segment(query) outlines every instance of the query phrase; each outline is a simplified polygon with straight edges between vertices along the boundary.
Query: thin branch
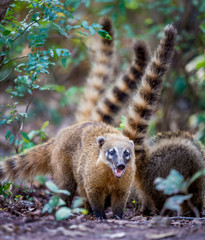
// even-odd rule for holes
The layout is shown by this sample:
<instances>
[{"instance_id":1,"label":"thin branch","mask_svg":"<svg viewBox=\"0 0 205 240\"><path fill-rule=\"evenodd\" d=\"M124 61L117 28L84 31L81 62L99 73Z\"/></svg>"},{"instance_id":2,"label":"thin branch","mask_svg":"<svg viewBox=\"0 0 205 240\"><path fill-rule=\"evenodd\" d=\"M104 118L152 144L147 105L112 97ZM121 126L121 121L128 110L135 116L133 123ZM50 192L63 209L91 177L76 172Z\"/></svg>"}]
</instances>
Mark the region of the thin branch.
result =
<instances>
[{"instance_id":1,"label":"thin branch","mask_svg":"<svg viewBox=\"0 0 205 240\"><path fill-rule=\"evenodd\" d=\"M195 217L188 217L178 216L176 217L169 217L169 219L174 220L178 220L182 219L187 220L205 220L205 218Z\"/></svg>"},{"instance_id":2,"label":"thin branch","mask_svg":"<svg viewBox=\"0 0 205 240\"><path fill-rule=\"evenodd\" d=\"M2 65L4 66L9 63L15 60L20 59L27 58L29 56L19 56L21 57L16 57L10 60L4 64Z\"/></svg>"},{"instance_id":3,"label":"thin branch","mask_svg":"<svg viewBox=\"0 0 205 240\"><path fill-rule=\"evenodd\" d=\"M16 39L20 38L18 37L20 36L30 27L35 23L37 22L31 22L23 31L20 35L16 36L13 40L13 43ZM40 19L39 18L39 20L40 20Z\"/></svg>"},{"instance_id":4,"label":"thin branch","mask_svg":"<svg viewBox=\"0 0 205 240\"><path fill-rule=\"evenodd\" d=\"M32 94L29 99L28 103L27 103L24 115L22 118L20 125L19 130L17 134L16 140L18 140L20 137L21 133L23 130L25 118L26 113L27 115L28 110L33 98L34 94ZM15 148L16 153L18 154L19 152L19 144L17 144Z\"/></svg>"}]
</instances>

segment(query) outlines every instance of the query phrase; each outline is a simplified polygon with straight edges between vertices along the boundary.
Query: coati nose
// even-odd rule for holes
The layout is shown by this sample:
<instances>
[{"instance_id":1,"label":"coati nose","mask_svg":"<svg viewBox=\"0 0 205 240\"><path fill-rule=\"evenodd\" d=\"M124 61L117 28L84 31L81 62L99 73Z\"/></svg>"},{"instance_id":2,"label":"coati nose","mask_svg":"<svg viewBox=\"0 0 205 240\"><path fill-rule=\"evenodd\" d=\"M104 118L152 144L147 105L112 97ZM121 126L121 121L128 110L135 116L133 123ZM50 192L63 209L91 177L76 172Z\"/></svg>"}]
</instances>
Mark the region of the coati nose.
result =
<instances>
[{"instance_id":1,"label":"coati nose","mask_svg":"<svg viewBox=\"0 0 205 240\"><path fill-rule=\"evenodd\" d=\"M117 169L121 170L125 169L125 164L119 164L118 166L117 164Z\"/></svg>"}]
</instances>

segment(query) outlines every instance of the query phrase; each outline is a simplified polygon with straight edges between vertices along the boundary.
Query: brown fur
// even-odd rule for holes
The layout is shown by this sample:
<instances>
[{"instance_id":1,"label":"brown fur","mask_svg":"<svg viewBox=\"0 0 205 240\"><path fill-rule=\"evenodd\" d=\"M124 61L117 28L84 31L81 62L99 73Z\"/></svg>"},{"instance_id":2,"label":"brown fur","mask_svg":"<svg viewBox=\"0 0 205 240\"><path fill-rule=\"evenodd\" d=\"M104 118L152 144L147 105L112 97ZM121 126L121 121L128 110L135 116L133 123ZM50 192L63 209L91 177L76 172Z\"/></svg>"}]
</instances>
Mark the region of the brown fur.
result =
<instances>
[{"instance_id":1,"label":"brown fur","mask_svg":"<svg viewBox=\"0 0 205 240\"><path fill-rule=\"evenodd\" d=\"M100 47L96 54L96 58L90 72L85 85L84 94L80 102L77 110L76 117L77 122L82 122L90 120L91 113L98 100L103 93L105 89L105 87L112 75L113 67L112 69L113 53L113 41L114 35L113 30L112 23L109 18L104 17L100 19L100 23L103 27L103 29L107 31L111 36L113 40L109 40L101 38Z\"/></svg>"},{"instance_id":2,"label":"brown fur","mask_svg":"<svg viewBox=\"0 0 205 240\"><path fill-rule=\"evenodd\" d=\"M134 154L134 150L133 143L119 131L114 128L103 123L93 122L86 122L81 124L77 124L61 130L55 138L44 144L33 148L25 154L6 159L0 166L0 180L8 179L13 181L18 178L29 179L36 175L51 172L53 177L54 181L60 189L66 189L72 194L63 198L70 207L77 186L78 186L86 208L91 208L96 217L105 218L105 202L107 197L111 197L111 206L115 217L122 217L123 211L129 195L131 186L133 182L135 173ZM107 159L108 150L115 148L120 152L112 161ZM124 160L125 149L129 150L130 154L129 160ZM115 171L119 171L123 174L117 179ZM123 166L123 170L119 170Z\"/></svg>"},{"instance_id":3,"label":"brown fur","mask_svg":"<svg viewBox=\"0 0 205 240\"><path fill-rule=\"evenodd\" d=\"M93 111L91 119L97 121L102 121L110 124L113 122L113 118L120 109L122 105L126 103L130 94L136 89L140 81L146 67L148 63L149 57L149 49L144 41L137 41L134 45L135 58L133 62L130 66L127 73L126 73L119 78L111 89L107 91L103 97L99 101L97 105Z\"/></svg>"},{"instance_id":4,"label":"brown fur","mask_svg":"<svg viewBox=\"0 0 205 240\"><path fill-rule=\"evenodd\" d=\"M155 213L159 213L162 209L167 196L155 189L154 180L158 177L167 177L171 169L176 169L183 175L185 179L189 178L195 173L205 167L204 162L204 154L199 144L194 141L192 135L183 132L175 133L167 133L159 134L151 144L145 144L144 139L146 135L149 121L153 112L156 108L159 97L161 91L162 77L167 69L173 53L176 31L172 25L168 25L165 29L165 35L162 39L142 79L141 85L140 85L136 94L132 99L132 104L129 109L128 116L125 122L124 130L124 134L134 141L135 145L136 165L136 182L141 194L142 204L142 211L146 213L152 211ZM205 189L204 178L202 177L190 185L189 192L194 194L191 201L201 213L203 204L203 196ZM182 206L182 213L193 215L192 210L186 202Z\"/></svg>"},{"instance_id":5,"label":"brown fur","mask_svg":"<svg viewBox=\"0 0 205 240\"><path fill-rule=\"evenodd\" d=\"M199 143L195 141L192 135L188 133L184 132L173 133L167 132L169 133L161 133L157 135L153 141L146 146L149 150L147 158L144 162L137 167L137 173L140 185L146 195L150 196L154 204L155 211L160 212L166 200L169 196L165 196L162 192L157 191L154 184L154 180L158 177L166 178L172 168L180 172L186 180L193 176L196 172L205 168L204 159L204 153ZM205 189L205 184L204 177L201 177L193 183L189 188L188 192L193 194L193 197L191 199L192 204L198 209L199 213L201 213L203 209L203 201ZM182 211L183 215L188 215L195 216L195 214L192 208L191 209L186 201L182 206Z\"/></svg>"}]
</instances>

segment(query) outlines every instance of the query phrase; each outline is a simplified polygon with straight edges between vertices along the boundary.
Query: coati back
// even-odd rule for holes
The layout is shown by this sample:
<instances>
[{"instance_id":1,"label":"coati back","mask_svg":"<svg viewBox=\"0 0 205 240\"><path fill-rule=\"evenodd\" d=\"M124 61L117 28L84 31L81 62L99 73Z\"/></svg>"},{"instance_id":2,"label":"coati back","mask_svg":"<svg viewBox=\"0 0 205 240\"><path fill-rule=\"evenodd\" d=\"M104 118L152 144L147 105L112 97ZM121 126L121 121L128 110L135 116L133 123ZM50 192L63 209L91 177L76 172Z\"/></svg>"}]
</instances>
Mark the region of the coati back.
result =
<instances>
[{"instance_id":1,"label":"coati back","mask_svg":"<svg viewBox=\"0 0 205 240\"><path fill-rule=\"evenodd\" d=\"M55 182L60 189L67 189L72 195L63 197L66 202L70 207L77 185L84 200L84 204L87 209L91 208L96 217L102 218L106 218L105 213L105 201L107 197L111 197L111 205L114 217L122 218L124 208L126 204L135 175L134 144L127 137L123 136L121 132L110 126L103 123L95 122L84 122L86 123L77 124L61 130L56 137L44 144L34 147L26 153L9 158L3 161L0 166L0 181L7 179L13 181L17 179L29 179L39 174L46 173L51 173Z\"/></svg>"},{"instance_id":2,"label":"coati back","mask_svg":"<svg viewBox=\"0 0 205 240\"><path fill-rule=\"evenodd\" d=\"M176 29L171 25L165 26L164 35L156 51L147 68L137 92L132 98L132 102L129 108L128 115L124 124L124 135L133 140L135 145L136 171L136 182L142 196L143 206L141 210L146 213L148 213L153 210L155 213L160 212L166 199L166 196L156 190L154 184L154 179L157 177L161 177L165 178L169 173L171 169L177 169L185 178L189 178L196 172L204 168L204 155L200 145L196 143L191 135L187 133L179 132L178 134L170 133L159 134L155 139L152 144L147 144L144 142L147 132L149 121L153 112L156 108L159 98L161 90L162 78L167 69L173 53L176 34ZM205 190L204 179L201 177L190 186L189 192L194 194L191 201L201 213L203 204L203 194ZM186 202L182 206L182 213L193 215L192 209L191 209Z\"/></svg>"},{"instance_id":3,"label":"coati back","mask_svg":"<svg viewBox=\"0 0 205 240\"><path fill-rule=\"evenodd\" d=\"M149 49L147 45L144 41L140 40L135 43L133 48L134 50L134 61L130 66L127 72L119 77L111 89L106 91L104 95L100 99L92 112L91 119L95 121L102 121L109 124L113 123L113 119L118 112L127 101L129 96L136 90L139 83L146 67L148 63L150 54Z\"/></svg>"},{"instance_id":4,"label":"coati back","mask_svg":"<svg viewBox=\"0 0 205 240\"><path fill-rule=\"evenodd\" d=\"M148 160L143 168L140 173L141 177L143 175L141 183L147 194L152 197L154 204L155 208L160 212L166 200L169 196L165 196L163 193L156 190L154 183L155 178L160 177L165 178L168 176L171 169L174 169L180 172L183 176L185 180L190 179L196 172L201 170L205 168L204 156L204 152L201 145L196 141L190 133L186 132L179 132L175 133L171 132L160 133L153 139L150 142L147 146L149 150ZM204 176L198 179L190 186L188 191L193 194L191 201L194 207L198 208L199 216L203 209L203 205L205 189L205 181ZM194 212L193 208L189 206L189 205L186 201L182 206L182 214L187 215L195 216L196 212Z\"/></svg>"},{"instance_id":5,"label":"coati back","mask_svg":"<svg viewBox=\"0 0 205 240\"><path fill-rule=\"evenodd\" d=\"M100 24L104 27L102 28L109 33L113 40L104 39L102 38L100 43L100 47L96 53L95 60L88 77L85 85L84 94L78 106L76 114L76 122L82 122L90 120L90 116L93 109L97 103L98 100L103 93L105 89L105 87L113 73L112 63L113 61L114 43L113 38L114 40L114 33L111 20L108 18L104 17L100 19Z\"/></svg>"}]
</instances>

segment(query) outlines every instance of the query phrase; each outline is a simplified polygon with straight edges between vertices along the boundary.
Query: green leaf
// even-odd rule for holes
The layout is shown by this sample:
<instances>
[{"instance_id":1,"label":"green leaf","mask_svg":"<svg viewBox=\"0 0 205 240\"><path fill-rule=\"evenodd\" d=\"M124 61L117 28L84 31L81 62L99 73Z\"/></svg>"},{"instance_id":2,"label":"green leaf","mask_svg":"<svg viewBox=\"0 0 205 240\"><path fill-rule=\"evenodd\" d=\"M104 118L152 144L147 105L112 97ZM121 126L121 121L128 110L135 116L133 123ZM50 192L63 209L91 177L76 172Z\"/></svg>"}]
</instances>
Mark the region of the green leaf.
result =
<instances>
[{"instance_id":1,"label":"green leaf","mask_svg":"<svg viewBox=\"0 0 205 240\"><path fill-rule=\"evenodd\" d=\"M93 27L89 27L89 31L93 37L94 33L95 35L95 31Z\"/></svg>"},{"instance_id":2,"label":"green leaf","mask_svg":"<svg viewBox=\"0 0 205 240\"><path fill-rule=\"evenodd\" d=\"M96 28L102 28L103 26L97 23L93 23L91 26L91 27Z\"/></svg>"},{"instance_id":3,"label":"green leaf","mask_svg":"<svg viewBox=\"0 0 205 240\"><path fill-rule=\"evenodd\" d=\"M12 131L8 130L5 135L5 137L6 141L9 137L11 133L11 132Z\"/></svg>"},{"instance_id":4,"label":"green leaf","mask_svg":"<svg viewBox=\"0 0 205 240\"><path fill-rule=\"evenodd\" d=\"M55 184L51 181L47 181L45 184L48 189L52 192L57 193L59 190L56 184Z\"/></svg>"},{"instance_id":5,"label":"green leaf","mask_svg":"<svg viewBox=\"0 0 205 240\"><path fill-rule=\"evenodd\" d=\"M172 169L166 179L164 179L159 177L155 179L154 184L156 185L156 189L160 191L163 191L166 195L170 195L175 194L181 192L186 192L187 190L187 184L188 183L184 182L184 177L177 171L173 169Z\"/></svg>"},{"instance_id":6,"label":"green leaf","mask_svg":"<svg viewBox=\"0 0 205 240\"><path fill-rule=\"evenodd\" d=\"M10 34L12 32L8 30L4 30L3 33L4 36L6 36Z\"/></svg>"},{"instance_id":7,"label":"green leaf","mask_svg":"<svg viewBox=\"0 0 205 240\"><path fill-rule=\"evenodd\" d=\"M71 193L67 190L64 190L60 189L56 192L59 193L64 194L69 196L70 194Z\"/></svg>"},{"instance_id":8,"label":"green leaf","mask_svg":"<svg viewBox=\"0 0 205 240\"><path fill-rule=\"evenodd\" d=\"M61 55L61 50L63 49L56 49L56 53L59 58Z\"/></svg>"},{"instance_id":9,"label":"green leaf","mask_svg":"<svg viewBox=\"0 0 205 240\"><path fill-rule=\"evenodd\" d=\"M40 176L37 176L34 178L42 184L45 184L46 181L46 177L45 176L39 175Z\"/></svg>"},{"instance_id":10,"label":"green leaf","mask_svg":"<svg viewBox=\"0 0 205 240\"><path fill-rule=\"evenodd\" d=\"M181 209L180 205L186 200L190 199L191 198L193 194L188 194L190 195L178 195L171 197L169 197L166 201L164 205L165 208L168 209L175 211L180 211Z\"/></svg>"},{"instance_id":11,"label":"green leaf","mask_svg":"<svg viewBox=\"0 0 205 240\"><path fill-rule=\"evenodd\" d=\"M45 129L49 124L49 121L45 121L42 126L41 129L41 130Z\"/></svg>"},{"instance_id":12,"label":"green leaf","mask_svg":"<svg viewBox=\"0 0 205 240\"><path fill-rule=\"evenodd\" d=\"M84 32L77 32L80 34L87 37L88 35L88 33Z\"/></svg>"},{"instance_id":13,"label":"green leaf","mask_svg":"<svg viewBox=\"0 0 205 240\"><path fill-rule=\"evenodd\" d=\"M9 139L9 144L11 145L14 141L15 140L15 136L13 135L11 135Z\"/></svg>"},{"instance_id":14,"label":"green leaf","mask_svg":"<svg viewBox=\"0 0 205 240\"><path fill-rule=\"evenodd\" d=\"M57 221L61 221L61 220L69 218L72 214L72 212L70 208L66 207L61 207L60 209L56 211L55 216Z\"/></svg>"},{"instance_id":15,"label":"green leaf","mask_svg":"<svg viewBox=\"0 0 205 240\"><path fill-rule=\"evenodd\" d=\"M24 132L21 133L21 134L25 140L29 141L30 142L31 141L28 135Z\"/></svg>"},{"instance_id":16,"label":"green leaf","mask_svg":"<svg viewBox=\"0 0 205 240\"><path fill-rule=\"evenodd\" d=\"M60 198L59 201L58 206L62 206L66 205L66 202L64 201Z\"/></svg>"},{"instance_id":17,"label":"green leaf","mask_svg":"<svg viewBox=\"0 0 205 240\"><path fill-rule=\"evenodd\" d=\"M65 69L66 67L66 58L62 58L61 63L62 61L62 65Z\"/></svg>"},{"instance_id":18,"label":"green leaf","mask_svg":"<svg viewBox=\"0 0 205 240\"><path fill-rule=\"evenodd\" d=\"M110 40L112 40L112 38L107 31L101 29L96 32L103 38Z\"/></svg>"},{"instance_id":19,"label":"green leaf","mask_svg":"<svg viewBox=\"0 0 205 240\"><path fill-rule=\"evenodd\" d=\"M85 29L88 30L89 28L88 22L85 20L81 22L81 26Z\"/></svg>"},{"instance_id":20,"label":"green leaf","mask_svg":"<svg viewBox=\"0 0 205 240\"><path fill-rule=\"evenodd\" d=\"M50 208L51 207L53 209L54 209L58 206L60 198L58 195L54 195L56 196L52 196L52 197L49 201L48 203Z\"/></svg>"},{"instance_id":21,"label":"green leaf","mask_svg":"<svg viewBox=\"0 0 205 240\"><path fill-rule=\"evenodd\" d=\"M205 175L205 169L203 169L199 171L193 175L189 182L189 186L196 180L200 177Z\"/></svg>"},{"instance_id":22,"label":"green leaf","mask_svg":"<svg viewBox=\"0 0 205 240\"><path fill-rule=\"evenodd\" d=\"M82 198L78 198L74 200L73 204L73 208L77 208L83 205L83 203Z\"/></svg>"}]
</instances>

